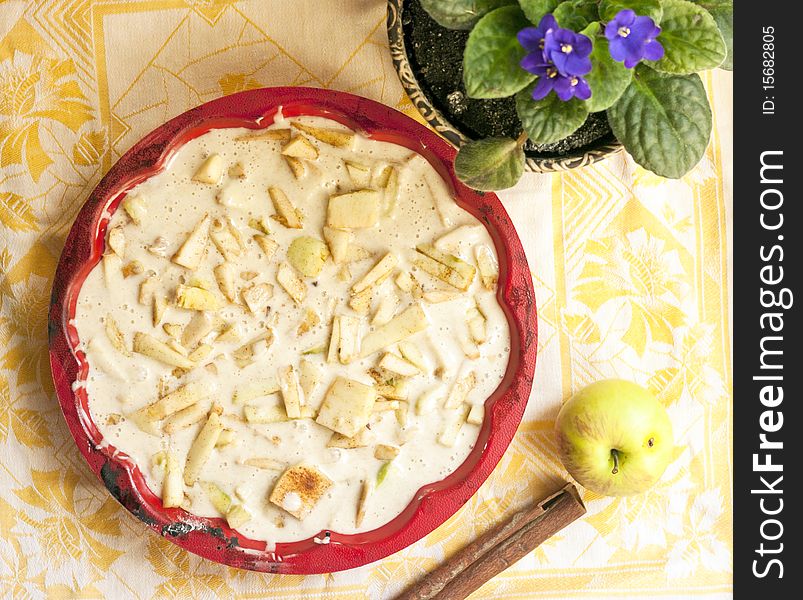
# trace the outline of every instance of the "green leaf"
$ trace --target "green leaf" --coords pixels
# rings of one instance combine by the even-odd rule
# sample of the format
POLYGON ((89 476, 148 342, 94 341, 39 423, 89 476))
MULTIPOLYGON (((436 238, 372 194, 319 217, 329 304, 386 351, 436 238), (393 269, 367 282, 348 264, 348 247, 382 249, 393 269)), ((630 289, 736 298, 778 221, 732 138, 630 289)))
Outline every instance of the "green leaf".
POLYGON ((645 65, 639 65, 636 69, 632 82, 618 101, 608 111, 608 119, 615 135, 639 164, 659 175, 672 178, 680 178, 699 162, 708 144, 712 125, 712 115, 701 79, 697 74, 682 76, 658 73, 645 65))
POLYGON ((561 27, 570 29, 574 31, 580 31, 586 27, 591 23, 598 20, 598 8, 596 0, 569 0, 559 4, 553 12, 554 17, 561 27))
POLYGON ((377 473, 376 480, 376 485, 377 487, 382 484, 386 477, 391 466, 391 461, 387 461, 380 467, 377 473))
POLYGON ((516 106, 518 115, 526 132, 532 141, 539 144, 551 143, 563 139, 578 129, 585 121, 588 115, 588 110, 586 102, 573 98, 566 102, 560 100, 553 91, 543 99, 538 101, 533 100, 531 95, 534 85, 516 94, 516 106))
POLYGON ((468 30, 472 28, 482 16, 495 9, 506 5, 515 4, 515 0, 420 0, 421 7, 440 25, 449 29, 468 30))
POLYGON ((696 4, 706 9, 713 17, 724 39, 727 49, 727 58, 719 67, 728 70, 733 70, 733 0, 691 0, 696 4))
POLYGON ((621 10, 628 9, 633 10, 637 15, 651 17, 657 25, 661 22, 663 11, 662 5, 660 0, 601 0, 599 7, 600 18, 604 21, 611 21, 621 10))
POLYGON ((661 23, 662 31, 657 39, 664 46, 665 54, 658 62, 647 62, 659 71, 676 74, 688 74, 716 67, 723 63, 727 55, 727 47, 716 23, 710 13, 701 7, 686 0, 663 0, 663 17, 661 23))
POLYGON ((454 163, 455 171, 459 179, 468 186, 474 189, 486 191, 503 189, 513 186, 520 178, 524 169, 525 157, 521 143, 510 138, 498 137, 493 137, 465 143, 460 149, 454 163))
POLYGON ((560 2, 560 0, 518 0, 521 8, 528 20, 532 23, 537 25, 543 16, 554 11, 560 2))
POLYGON ((482 17, 470 34, 466 46, 464 56, 464 81, 468 95, 473 98, 500 98, 509 96, 517 92, 533 80, 535 76, 521 68, 520 61, 526 54, 526 50, 519 44, 516 35, 520 30, 531 25, 518 6, 510 6, 497 9, 482 17))
POLYGON ((607 109, 615 103, 630 83, 632 79, 632 70, 625 67, 623 63, 615 61, 610 55, 608 39, 599 34, 601 27, 600 23, 594 22, 581 32, 593 40, 593 49, 590 57, 592 62, 592 70, 585 78, 591 88, 592 96, 585 102, 588 112, 597 112, 607 109))

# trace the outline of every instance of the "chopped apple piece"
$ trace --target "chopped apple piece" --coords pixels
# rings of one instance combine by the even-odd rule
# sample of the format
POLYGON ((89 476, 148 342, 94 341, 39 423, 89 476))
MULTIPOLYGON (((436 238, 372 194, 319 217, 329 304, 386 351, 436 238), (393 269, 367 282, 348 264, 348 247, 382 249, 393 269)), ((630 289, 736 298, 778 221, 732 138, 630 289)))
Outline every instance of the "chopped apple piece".
POLYGON ((376 400, 376 393, 373 387, 342 377, 337 377, 328 390, 315 422, 351 438, 367 425, 374 404, 376 400))
POLYGON ((203 360, 208 357, 212 350, 212 346, 208 344, 201 344, 188 354, 188 358, 195 363, 197 363, 203 360))
POLYGON ((122 207, 135 225, 140 225, 147 213, 144 201, 140 196, 127 196, 122 203, 122 207))
POLYGON ((105 286, 110 290, 114 290, 118 288, 121 279, 122 259, 116 253, 108 253, 103 255, 103 271, 105 286))
POLYGON ((484 404, 473 404, 470 409, 466 418, 466 422, 470 424, 481 425, 483 421, 484 417, 484 404))
POLYGON ((306 465, 296 465, 286 470, 277 481, 269 497, 270 502, 300 520, 304 519, 313 509, 317 503, 333 483, 324 473, 314 467, 306 465))
POLYGON ((411 377, 419 374, 420 370, 418 367, 404 359, 392 353, 386 353, 381 359, 379 363, 379 367, 405 377, 411 377))
POLYGON ((237 443, 239 439, 235 431, 227 428, 222 431, 216 443, 215 448, 219 449, 237 443))
POLYGON ((191 179, 197 182, 214 185, 219 184, 224 171, 224 163, 222 157, 217 154, 211 154, 206 159, 199 167, 191 179))
POLYGON ((386 187, 390 179, 390 174, 394 171, 394 167, 391 165, 386 165, 374 176, 374 187, 382 189, 386 187))
POLYGON ((208 215, 204 215, 186 239, 178 251, 172 258, 171 261, 192 271, 197 270, 204 255, 206 248, 211 220, 208 215))
POLYGON ((367 503, 373 492, 374 486, 372 478, 363 479, 355 517, 355 526, 360 527, 366 512, 367 503))
POLYGON ((153 421, 160 421, 168 416, 183 410, 203 400, 206 396, 204 388, 200 383, 195 382, 191 382, 180 387, 141 409, 143 416, 147 419, 153 421))
POLYGON ((113 347, 122 354, 127 357, 131 357, 132 353, 127 346, 124 335, 111 314, 107 314, 104 320, 105 330, 106 336, 113 347))
POLYGON ((261 397, 272 395, 278 393, 280 389, 278 380, 274 378, 267 378, 248 383, 237 387, 234 392, 232 400, 234 404, 244 404, 261 397))
POLYGON ((380 195, 378 191, 365 189, 338 195, 334 195, 329 198, 327 217, 327 227, 345 229, 374 227, 380 218, 380 195))
POLYGON ((276 213, 273 217, 276 221, 288 228, 295 229, 299 229, 303 227, 303 216, 301 212, 295 208, 287 196, 281 189, 274 187, 270 187, 268 191, 276 213))
POLYGON ((263 313, 268 305, 269 300, 273 297, 273 285, 266 283, 258 283, 242 291, 243 300, 251 313, 263 313))
POLYGON ((316 364, 309 360, 303 359, 300 361, 299 374, 299 382, 305 398, 308 398, 320 384, 323 378, 323 372, 316 364))
POLYGON ((365 316, 369 314, 373 300, 374 292, 374 288, 368 288, 350 297, 349 302, 349 306, 357 313, 362 316, 365 316))
POLYGON ((165 333, 167 333, 170 337, 175 339, 179 339, 182 333, 183 329, 181 325, 174 323, 165 323, 162 327, 165 333))
POLYGON ((228 172, 228 176, 233 179, 245 179, 246 175, 245 168, 241 162, 238 162, 229 167, 228 172))
POLYGON ((287 416, 292 419, 301 418, 301 408, 305 403, 305 399, 303 391, 300 386, 297 372, 291 364, 278 370, 278 380, 287 416))
POLYGON ((366 188, 370 186, 371 175, 370 168, 366 165, 347 160, 345 162, 345 166, 351 180, 355 187, 360 188, 366 188))
POLYGON ((425 391, 419 397, 416 402, 416 415, 423 415, 431 413, 436 407, 438 399, 442 392, 440 387, 436 387, 425 391))
POLYGON ((253 217, 248 220, 248 226, 260 232, 261 234, 270 235, 271 231, 270 225, 267 218, 263 216, 257 218, 253 217))
POLYGON ((338 280, 338 281, 345 282, 351 279, 351 273, 348 265, 343 265, 338 271, 336 275, 338 280))
POLYGON ((155 328, 160 323, 164 314, 168 307, 167 299, 160 295, 156 294, 153 296, 152 315, 152 324, 155 328))
POLYGON ((327 363, 337 362, 340 345, 340 329, 339 316, 335 316, 333 319, 329 345, 327 355, 327 363))
POLYGON ((246 281, 251 281, 257 277, 258 277, 259 273, 255 271, 242 271, 240 274, 240 278, 246 281))
POLYGON ((351 245, 348 249, 346 258, 347 262, 357 262, 365 260, 370 258, 373 256, 371 252, 368 251, 364 248, 355 245, 351 245))
POLYGON ((187 348, 192 348, 202 340, 213 328, 213 321, 209 314, 202 312, 196 312, 193 316, 183 331, 180 340, 182 345, 187 348))
POLYGON ((465 292, 473 281, 476 269, 472 265, 453 255, 442 252, 430 244, 420 244, 415 248, 419 254, 415 264, 424 271, 465 292))
POLYGON ((168 248, 169 242, 162 236, 158 236, 151 245, 147 247, 148 252, 154 255, 159 257, 166 258, 168 254, 168 248))
POLYGON ((266 260, 270 261, 279 247, 278 243, 266 235, 257 234, 253 236, 255 240, 262 250, 264 252, 266 260))
POLYGON ((378 395, 391 400, 407 400, 409 394, 408 389, 408 380, 404 377, 381 368, 376 369, 370 369, 368 373, 376 382, 375 388, 378 395))
POLYGON ((471 339, 477 344, 481 344, 485 342, 487 338, 486 318, 476 306, 469 309, 467 313, 467 325, 471 339))
POLYGON ((367 428, 363 428, 358 433, 351 437, 345 436, 334 431, 326 447, 342 448, 345 449, 352 449, 367 446, 370 442, 367 428))
POLYGON ((200 482, 200 486, 204 491, 215 509, 222 514, 225 515, 231 507, 232 503, 231 497, 227 494, 216 484, 209 482, 200 482))
POLYGON ((304 162, 299 158, 292 156, 283 156, 284 160, 290 169, 295 179, 302 179, 306 173, 306 167, 304 162))
POLYGON ((325 243, 320 239, 308 236, 302 236, 293 240, 288 249, 287 256, 288 262, 298 271, 303 275, 310 277, 317 277, 320 273, 326 261, 329 257, 329 251, 325 243))
POLYGON ((426 373, 430 370, 427 362, 417 345, 408 341, 401 341, 398 345, 399 350, 401 353, 403 358, 414 365, 421 371, 426 373))
POLYGON ((188 453, 184 470, 184 483, 189 486, 194 485, 210 456, 224 427, 220 420, 219 412, 213 407, 209 414, 206 422, 193 442, 188 453))
POLYGON ((267 424, 287 421, 289 418, 284 408, 278 405, 270 406, 262 406, 246 405, 243 410, 246 421, 252 424, 267 424))
POLYGON ((233 230, 233 226, 227 219, 217 218, 212 221, 209 232, 209 236, 220 253, 223 255, 224 259, 229 261, 234 260, 242 254, 242 248, 237 236, 233 230))
POLYGON ((232 506, 225 515, 225 518, 229 527, 235 530, 247 522, 251 519, 251 515, 242 505, 238 504, 232 506))
POLYGON ((181 506, 184 499, 183 474, 181 465, 178 459, 173 452, 168 452, 166 456, 165 465, 165 476, 162 488, 162 503, 164 508, 173 508, 181 506))
POLYGON ((438 443, 444 446, 453 447, 456 441, 470 408, 466 405, 462 405, 461 407, 455 410, 446 418, 445 423, 438 437, 438 443))
POLYGON ((497 262, 493 253, 486 245, 479 245, 475 247, 475 255, 480 275, 481 282, 484 288, 488 290, 494 290, 497 286, 499 271, 497 262))
POLYGON ((297 122, 292 122, 293 127, 305 132, 314 138, 320 141, 333 146, 342 148, 350 146, 355 134, 351 131, 336 129, 319 127, 297 122))
POLYGON ((230 342, 235 343, 239 342, 240 338, 239 330, 236 324, 225 324, 220 330, 220 332, 215 339, 215 342, 229 343, 230 342))
POLYGON ((130 262, 123 266, 121 272, 124 278, 127 278, 132 276, 141 274, 145 270, 143 265, 139 260, 135 260, 130 262))
POLYGON ((383 325, 392 319, 399 303, 399 299, 397 295, 392 293, 382 295, 375 313, 371 321, 372 325, 383 325))
POLYGON ((265 351, 269 348, 273 341, 273 334, 271 330, 256 337, 236 350, 232 352, 232 357, 239 368, 244 368, 253 363, 257 348, 265 351))
POLYGON ((302 135, 297 135, 285 144, 281 151, 281 155, 302 159, 315 160, 319 157, 319 152, 316 146, 309 141, 309 139, 302 135))
POLYGON ((378 327, 372 332, 365 336, 362 343, 362 357, 367 356, 386 347, 399 342, 427 328, 428 324, 426 313, 418 304, 414 304, 392 319, 387 323, 378 327))
POLYGON ((476 384, 476 374, 472 371, 464 377, 458 379, 452 387, 444 405, 448 409, 453 409, 466 402, 469 393, 472 391, 476 384))
POLYGON ((164 432, 171 435, 198 422, 206 416, 209 407, 201 402, 196 402, 187 407, 174 413, 165 420, 163 428, 164 432))
POLYGON ((174 339, 171 339, 166 342, 168 346, 180 354, 184 356, 188 356, 189 352, 179 341, 174 339))
POLYGON ((278 128, 276 129, 268 129, 262 130, 257 133, 237 136, 234 141, 252 142, 253 141, 275 141, 286 142, 290 140, 291 136, 291 129, 287 128, 278 128))
POLYGON ((279 267, 277 274, 277 280, 293 300, 299 305, 305 300, 307 291, 306 286, 290 265, 286 263, 282 263, 279 267))
POLYGON ((108 247, 119 257, 123 258, 125 254, 126 243, 126 239, 123 228, 122 226, 116 226, 108 231, 107 242, 108 247))
POLYGON ((451 290, 432 290, 423 293, 422 297, 427 303, 434 304, 446 302, 454 300, 460 297, 459 293, 451 290))
POLYGON ((176 367, 187 369, 191 369, 195 367, 194 363, 162 342, 148 334, 142 332, 138 332, 134 334, 133 348, 134 352, 142 354, 160 362, 176 367))
POLYGON ((231 263, 225 262, 216 266, 213 271, 219 288, 228 301, 235 302, 237 293, 234 277, 235 278, 236 269, 231 263))
POLYGON ((179 285, 176 290, 176 305, 181 308, 199 311, 204 311, 208 310, 213 311, 219 309, 219 300, 211 291, 198 287, 179 285))
POLYGON ((374 456, 375 458, 381 460, 392 460, 396 458, 400 452, 400 448, 397 446, 388 445, 384 444, 379 444, 375 447, 374 456))
POLYGON ((350 231, 339 230, 328 227, 323 227, 323 234, 334 262, 338 264, 346 261, 349 247, 353 238, 353 233, 350 231))
POLYGON ((286 464, 274 459, 266 457, 252 457, 243 461, 242 464, 256 468, 265 470, 282 471, 286 468, 286 464))
POLYGON ((153 297, 159 285, 159 279, 153 271, 148 272, 153 274, 147 277, 140 283, 138 300, 140 304, 147 305, 151 304, 153 297))
POLYGON ((387 183, 384 190, 384 215, 393 215, 398 202, 399 190, 399 180, 398 171, 394 168, 391 167, 391 171, 389 175, 387 183))
POLYGON ((348 364, 355 358, 359 357, 360 337, 362 325, 362 319, 358 317, 344 315, 339 316, 339 351, 338 355, 339 359, 342 364, 348 364))
POLYGON ((314 310, 307 308, 303 319, 297 328, 296 335, 299 336, 304 335, 319 324, 321 320, 319 315, 314 310))
POLYGON ((393 271, 398 264, 398 260, 395 255, 388 253, 357 282, 351 287, 351 294, 357 294, 373 286, 381 284, 393 271))
POLYGON ((403 291, 411 294, 415 298, 421 298, 423 294, 423 289, 421 285, 413 275, 406 271, 401 271, 395 280, 396 285, 403 291))

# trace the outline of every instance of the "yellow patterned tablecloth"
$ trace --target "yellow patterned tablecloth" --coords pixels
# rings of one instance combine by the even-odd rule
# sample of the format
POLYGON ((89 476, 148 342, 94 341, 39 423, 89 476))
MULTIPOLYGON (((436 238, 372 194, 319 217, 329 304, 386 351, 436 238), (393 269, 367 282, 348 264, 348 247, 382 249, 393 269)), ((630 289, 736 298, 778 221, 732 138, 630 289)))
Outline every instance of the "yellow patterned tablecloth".
POLYGON ((65 426, 54 395, 47 358, 46 318, 51 280, 64 238, 80 205, 111 164, 142 135, 181 111, 219 96, 254 87, 293 84, 335 88, 367 96, 414 114, 397 80, 388 54, 383 0, 140 0, 0 0, 0 461, 0 597, 19 598, 303 598, 387 598, 513 508, 557 488, 566 475, 557 460, 550 426, 563 398, 595 379, 616 375, 651 386, 668 408, 677 436, 676 458, 655 490, 634 498, 614 499, 584 494, 589 514, 478 591, 475 598, 730 596, 732 587, 731 374, 729 314, 731 135, 731 76, 711 73, 705 78, 717 114, 711 144, 701 164, 681 181, 660 180, 621 155, 592 167, 554 176, 528 174, 514 190, 500 194, 528 250, 540 312, 540 346, 535 388, 524 421, 509 451, 487 483, 455 517, 422 541, 374 565, 329 576, 273 576, 242 572, 204 561, 149 532, 113 500, 85 466, 65 426))

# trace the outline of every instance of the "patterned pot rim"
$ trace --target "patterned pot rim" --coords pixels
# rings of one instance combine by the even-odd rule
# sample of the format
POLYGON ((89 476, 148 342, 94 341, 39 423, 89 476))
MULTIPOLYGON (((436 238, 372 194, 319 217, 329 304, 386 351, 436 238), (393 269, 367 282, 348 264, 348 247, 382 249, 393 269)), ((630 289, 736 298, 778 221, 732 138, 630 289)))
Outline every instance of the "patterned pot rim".
MULTIPOLYGON (((454 125, 447 118, 431 101, 419 84, 408 57, 405 43, 402 16, 406 0, 388 0, 387 21, 387 30, 391 55, 394 67, 405 91, 413 104, 432 128, 453 145, 459 147, 471 139, 454 125)), ((585 166, 604 159, 622 150, 622 144, 616 140, 610 141, 602 137, 602 140, 560 156, 526 156, 526 170, 543 173, 564 171, 585 166)))

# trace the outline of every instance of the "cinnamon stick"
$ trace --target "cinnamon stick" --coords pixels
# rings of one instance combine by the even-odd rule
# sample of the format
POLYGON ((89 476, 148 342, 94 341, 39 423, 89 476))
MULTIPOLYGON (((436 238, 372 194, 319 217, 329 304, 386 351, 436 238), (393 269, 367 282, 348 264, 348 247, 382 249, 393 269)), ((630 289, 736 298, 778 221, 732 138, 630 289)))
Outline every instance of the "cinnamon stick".
POLYGON ((563 489, 543 500, 516 513, 505 522, 493 528, 459 551, 440 566, 401 594, 396 600, 462 600, 489 580, 518 561, 560 530, 585 514, 586 510, 574 485, 568 483, 563 489))

